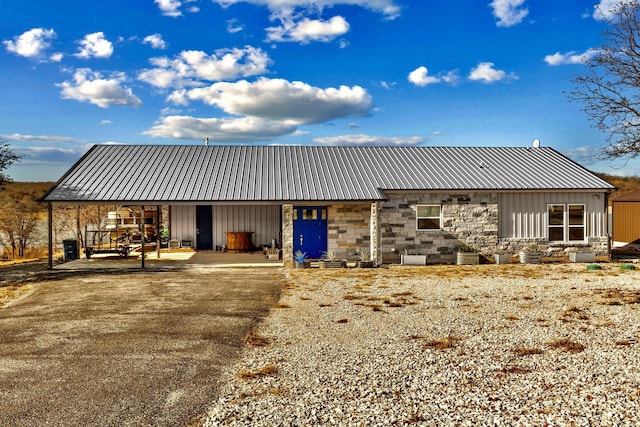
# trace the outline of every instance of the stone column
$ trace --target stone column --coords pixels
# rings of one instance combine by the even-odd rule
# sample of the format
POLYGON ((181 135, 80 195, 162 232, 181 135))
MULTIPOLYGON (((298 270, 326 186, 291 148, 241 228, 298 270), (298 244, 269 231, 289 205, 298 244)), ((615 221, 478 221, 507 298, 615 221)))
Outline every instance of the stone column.
POLYGON ((289 204, 284 204, 286 205, 282 205, 282 252, 283 250, 282 258, 285 264, 291 264, 293 260, 293 205, 289 204))
POLYGON ((381 263, 380 242, 380 234, 379 219, 378 215, 379 211, 379 203, 374 201, 371 205, 370 226, 370 253, 371 259, 376 265, 381 263))

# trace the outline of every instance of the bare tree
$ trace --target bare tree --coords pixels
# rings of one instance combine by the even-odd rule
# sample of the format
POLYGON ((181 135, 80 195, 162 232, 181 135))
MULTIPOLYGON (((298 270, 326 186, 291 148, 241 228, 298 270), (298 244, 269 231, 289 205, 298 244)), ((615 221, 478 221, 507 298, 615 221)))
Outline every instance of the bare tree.
POLYGON ((4 213, 0 218, 0 229, 7 237, 13 252, 13 258, 16 258, 16 249, 18 257, 23 257, 34 232, 37 227, 39 218, 42 214, 42 209, 37 202, 30 200, 17 200, 11 201, 7 200, 0 202, 0 208, 4 213))
POLYGON ((16 155, 5 141, 0 141, 0 190, 5 183, 10 181, 10 178, 4 174, 4 171, 15 162, 19 160, 19 156, 16 155))
POLYGON ((638 0, 632 0, 628 2, 619 3, 608 15, 608 27, 603 33, 604 44, 594 51, 593 55, 585 59, 586 72, 576 75, 572 80, 576 89, 567 93, 568 97, 583 104, 583 110, 596 128, 607 134, 607 144, 602 151, 605 158, 634 158, 640 155, 640 5, 638 0))

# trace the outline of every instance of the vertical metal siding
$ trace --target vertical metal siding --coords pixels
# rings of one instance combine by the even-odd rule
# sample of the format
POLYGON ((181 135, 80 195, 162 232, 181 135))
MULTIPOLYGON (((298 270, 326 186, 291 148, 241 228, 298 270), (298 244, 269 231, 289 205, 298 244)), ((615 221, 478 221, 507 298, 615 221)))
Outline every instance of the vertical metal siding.
POLYGON ((213 208, 213 215, 214 245, 218 246, 222 246, 226 244, 226 232, 253 232, 252 239, 254 245, 258 246, 264 244, 269 244, 273 238, 279 239, 280 229, 280 206, 276 205, 239 206, 229 205, 215 205, 213 208))
POLYGON ((585 204, 586 237, 605 237, 607 233, 607 221, 606 208, 604 204, 604 193, 587 192, 583 193, 529 192, 525 193, 502 193, 498 194, 499 212, 499 238, 545 238, 547 233, 547 204, 585 204))
POLYGON ((630 243, 640 238, 640 225, 638 222, 638 218, 640 218, 640 202, 614 202, 612 203, 613 221, 613 240, 616 242, 630 243))
POLYGON ((196 231, 196 220, 195 205, 171 205, 171 212, 170 224, 171 234, 171 239, 176 239, 181 240, 188 239, 195 243, 196 231))

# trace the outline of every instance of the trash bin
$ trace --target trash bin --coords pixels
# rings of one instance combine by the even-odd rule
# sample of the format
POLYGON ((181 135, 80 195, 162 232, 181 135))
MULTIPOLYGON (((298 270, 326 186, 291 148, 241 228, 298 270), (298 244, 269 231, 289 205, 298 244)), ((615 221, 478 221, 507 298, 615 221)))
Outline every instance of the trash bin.
POLYGON ((64 257, 66 261, 74 260, 78 259, 79 255, 78 250, 78 243, 76 239, 67 239, 63 240, 64 252, 64 257))

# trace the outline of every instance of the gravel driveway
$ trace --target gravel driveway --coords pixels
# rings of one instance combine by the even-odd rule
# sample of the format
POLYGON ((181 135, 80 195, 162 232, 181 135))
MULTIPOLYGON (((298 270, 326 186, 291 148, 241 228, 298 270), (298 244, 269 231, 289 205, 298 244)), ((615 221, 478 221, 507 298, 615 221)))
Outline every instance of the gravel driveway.
POLYGON ((269 309, 279 298, 283 277, 282 269, 190 269, 180 271, 64 272, 43 274, 41 280, 29 283, 31 293, 22 299, 0 309, 0 425, 25 426, 43 425, 166 426, 196 425, 219 393, 219 374, 238 357, 244 335, 267 314, 269 309))
POLYGON ((410 267, 392 266, 387 269, 291 270, 286 292, 254 335, 267 345, 246 347, 240 360, 223 375, 225 385, 218 401, 212 406, 206 426, 390 426, 639 426, 640 418, 640 272, 621 270, 620 264, 602 264, 602 270, 590 271, 582 264, 446 266, 410 267))

